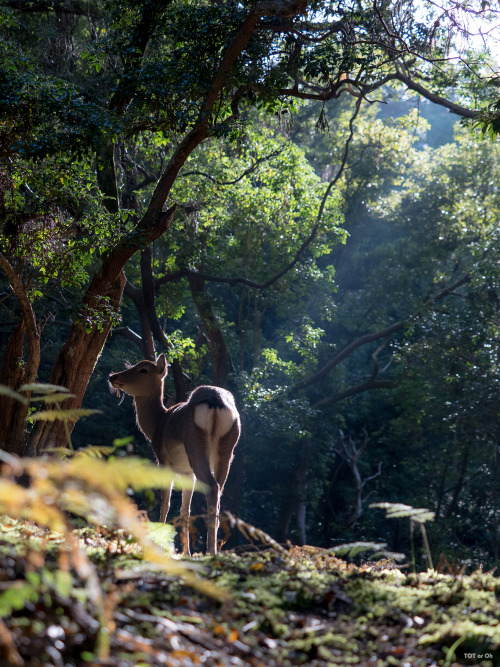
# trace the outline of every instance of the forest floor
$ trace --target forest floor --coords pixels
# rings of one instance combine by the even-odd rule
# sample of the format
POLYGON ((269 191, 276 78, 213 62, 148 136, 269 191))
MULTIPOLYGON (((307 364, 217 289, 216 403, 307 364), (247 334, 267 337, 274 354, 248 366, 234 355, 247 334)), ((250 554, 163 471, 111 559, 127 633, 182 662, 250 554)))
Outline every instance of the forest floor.
POLYGON ((267 667, 301 665, 316 667, 339 665, 420 667, 469 665, 500 666, 500 578, 479 571, 468 575, 439 574, 434 571, 411 574, 387 560, 357 566, 349 564, 323 549, 311 547, 222 552, 218 555, 174 561, 194 568, 199 581, 187 584, 175 573, 168 574, 143 560, 135 544, 119 531, 111 533, 87 529, 74 533, 88 560, 76 563, 67 545, 28 522, 0 521, 0 666, 65 667, 75 665, 198 667, 235 666, 267 667))

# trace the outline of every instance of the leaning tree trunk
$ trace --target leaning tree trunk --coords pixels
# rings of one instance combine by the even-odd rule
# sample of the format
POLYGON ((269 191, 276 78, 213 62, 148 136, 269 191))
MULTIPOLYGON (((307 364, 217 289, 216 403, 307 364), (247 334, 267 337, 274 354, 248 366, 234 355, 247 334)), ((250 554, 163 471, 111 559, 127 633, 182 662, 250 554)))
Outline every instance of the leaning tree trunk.
MULTIPOLYGON (((121 270, 115 280, 104 287, 100 273, 92 281, 84 301, 84 315, 94 318, 97 310, 101 316, 106 318, 100 325, 94 324, 88 332, 85 321, 78 321, 73 324, 71 331, 59 354, 52 370, 50 383, 69 388, 74 397, 65 400, 64 409, 80 408, 87 385, 103 347, 112 325, 112 312, 118 312, 126 279, 121 270), (106 300, 104 308, 109 312, 103 313, 103 302, 106 300)), ((67 447, 66 425, 61 421, 38 421, 32 432, 29 444, 31 453, 39 453, 49 447, 67 447)))
MULTIPOLYGON (((28 404, 24 405, 18 401, 0 394, 0 447, 9 452, 19 455, 23 453, 26 437, 26 422, 28 414, 28 404)), ((20 363, 23 357, 23 346, 25 334, 24 320, 21 318, 17 326, 9 340, 5 351, 3 364, 0 375, 0 384, 5 385, 10 388, 16 390, 24 383, 25 375, 24 364, 20 363)))
MULTIPOLYGON (((201 142, 210 136, 213 110, 219 100, 222 89, 227 85, 228 77, 236 61, 252 36, 262 16, 268 16, 273 9, 265 3, 252 7, 227 47, 208 86, 205 97, 200 107, 198 121, 178 145, 157 184, 145 214, 134 230, 123 238, 104 261, 101 270, 93 279, 83 301, 83 316, 93 321, 96 313, 101 314, 107 309, 105 299, 109 299, 109 306, 115 309, 119 307, 125 282, 123 271, 126 263, 135 252, 153 242, 167 230, 175 209, 162 212, 179 172, 186 160, 201 142)), ((111 327, 111 318, 107 319, 100 329, 93 323, 89 332, 83 322, 77 320, 73 325, 68 338, 59 354, 51 375, 51 383, 65 386, 77 397, 65 402, 65 408, 79 407, 90 377, 111 327)), ((63 446, 67 443, 63 424, 52 422, 38 424, 32 433, 30 445, 37 453, 49 445, 63 446)), ((143 15, 138 33, 141 43, 135 45, 139 60, 149 38, 151 22, 156 14, 149 12, 143 15)), ((126 106, 128 93, 119 89, 109 107, 119 112, 126 106)), ((298 0, 285 7, 287 16, 293 16, 305 11, 306 0, 298 0)), ((113 184, 105 185, 106 174, 100 174, 102 188, 110 189, 113 184)), ((112 163, 111 155, 105 151, 104 159, 110 168, 112 163)))
MULTIPOLYGON (((4 357, 0 379, 0 383, 7 385, 11 389, 16 390, 24 383, 29 384, 35 381, 40 361, 40 334, 35 315, 23 281, 4 254, 0 251, 0 269, 4 272, 19 303, 21 311, 21 318, 7 346, 4 357), (25 334, 27 339, 27 359, 25 363, 23 353, 25 334)), ((0 447, 8 451, 18 454, 22 454, 25 448, 26 434, 26 422, 29 404, 10 399, 4 396, 0 396, 0 447)), ((27 392, 25 396, 28 400, 31 394, 27 392)))

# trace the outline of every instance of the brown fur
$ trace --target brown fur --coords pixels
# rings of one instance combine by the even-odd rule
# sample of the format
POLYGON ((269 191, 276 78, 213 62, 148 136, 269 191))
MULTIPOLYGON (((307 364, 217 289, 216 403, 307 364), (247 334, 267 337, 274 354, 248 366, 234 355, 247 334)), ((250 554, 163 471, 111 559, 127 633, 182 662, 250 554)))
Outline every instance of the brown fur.
MULTIPOLYGON (((142 361, 119 373, 110 374, 109 381, 111 390, 119 395, 123 392, 133 396, 137 422, 140 429, 151 442, 159 464, 167 466, 174 472, 195 478, 205 484, 208 510, 207 529, 207 551, 216 554, 217 546, 216 536, 219 520, 220 500, 233 456, 233 451, 240 436, 240 420, 233 396, 230 392, 220 387, 202 386, 196 388, 185 402, 166 408, 163 402, 163 383, 168 371, 166 359, 162 353, 156 362, 142 361)), ((190 506, 193 488, 183 488, 181 515, 183 552, 189 555, 189 522, 190 506)), ((172 486, 163 492, 160 519, 165 521, 169 508, 172 486)))

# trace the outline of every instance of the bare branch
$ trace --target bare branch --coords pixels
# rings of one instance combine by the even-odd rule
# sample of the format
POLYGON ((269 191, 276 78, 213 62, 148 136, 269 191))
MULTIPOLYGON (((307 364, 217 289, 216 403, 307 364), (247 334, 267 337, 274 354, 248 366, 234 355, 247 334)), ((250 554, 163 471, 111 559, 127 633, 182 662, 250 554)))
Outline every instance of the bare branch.
POLYGON ((327 30, 317 37, 313 37, 304 32, 307 30, 321 30, 323 26, 319 25, 306 24, 303 29, 299 30, 299 29, 289 25, 272 23, 266 23, 262 22, 258 27, 260 29, 271 30, 275 32, 294 34, 299 37, 301 41, 312 43, 319 43, 336 33, 341 32, 346 35, 350 32, 349 26, 343 20, 335 23, 327 30))
POLYGON ((469 109, 455 103, 448 99, 434 93, 415 81, 408 75, 400 71, 394 73, 393 78, 406 84, 408 88, 418 93, 423 97, 439 105, 449 109, 450 112, 465 118, 476 118, 479 112, 476 110, 469 109))
POLYGON ((346 398, 374 389, 389 389, 394 388, 397 384, 395 380, 372 380, 371 378, 367 381, 351 387, 343 391, 318 401, 312 405, 312 409, 317 409, 322 408, 328 405, 332 405, 346 398))
POLYGON ((124 337, 131 341, 139 347, 142 353, 143 350, 142 337, 127 326, 123 327, 113 328, 110 333, 112 335, 116 335, 124 337))
POLYGON ((261 164, 281 154, 285 148, 284 144, 278 149, 263 157, 256 159, 254 163, 233 180, 229 181, 222 181, 215 178, 207 173, 195 170, 181 173, 178 177, 197 176, 201 176, 208 179, 217 184, 222 186, 233 185, 237 183, 250 174, 261 164))
MULTIPOLYGON (((347 345, 319 370, 312 375, 298 383, 292 389, 295 391, 304 388, 313 384, 321 379, 353 352, 360 347, 374 341, 391 336, 395 333, 404 329, 428 308, 441 300, 464 284, 471 280, 471 273, 469 272, 455 282, 424 302, 423 306, 417 311, 403 320, 394 323, 378 331, 363 335, 347 345)), ((351 390, 347 390, 335 396, 330 400, 325 399, 326 403, 334 402, 349 395, 351 390)), ((362 385, 358 385, 358 389, 355 393, 359 393, 359 388, 362 385)), ((371 378, 368 382, 372 382, 371 378)))

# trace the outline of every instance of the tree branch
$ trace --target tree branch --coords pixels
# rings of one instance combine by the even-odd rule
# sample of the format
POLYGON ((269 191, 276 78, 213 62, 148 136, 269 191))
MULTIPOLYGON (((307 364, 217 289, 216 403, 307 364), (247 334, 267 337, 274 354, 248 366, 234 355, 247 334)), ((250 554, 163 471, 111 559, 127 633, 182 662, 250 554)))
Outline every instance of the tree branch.
MULTIPOLYGON (((387 338, 373 353, 371 356, 374 366, 373 371, 369 379, 359 384, 355 385, 332 396, 323 399, 310 406, 314 409, 320 408, 329 405, 333 404, 343 399, 372 389, 383 388, 393 388, 398 382, 394 380, 377 380, 379 372, 378 356, 388 342, 387 338)), ((385 370, 390 364, 389 362, 383 370, 385 370)))
POLYGON ((89 2, 66 1, 61 3, 47 1, 33 2, 29 0, 6 0, 3 4, 8 7, 26 13, 44 13, 53 12, 63 14, 70 14, 78 16, 91 16, 96 19, 101 16, 101 12, 97 4, 93 4, 89 2))
POLYGON ((328 185, 324 194, 318 210, 316 221, 309 235, 303 242, 290 263, 284 267, 277 273, 266 281, 260 283, 243 277, 224 277, 211 275, 185 268, 157 279, 155 282, 156 288, 162 284, 176 280, 185 277, 197 277, 205 281, 222 283, 231 285, 242 284, 255 289, 266 289, 276 282, 292 269, 302 258, 307 249, 313 241, 316 236, 320 226, 326 202, 333 188, 337 183, 341 176, 345 168, 349 154, 349 150, 354 134, 354 122, 359 112, 362 100, 360 97, 356 103, 354 112, 349 122, 349 135, 346 141, 343 154, 339 168, 336 175, 328 185))
POLYGON ((406 84, 408 88, 416 92, 425 98, 434 103, 449 109, 450 112, 465 118, 476 118, 479 114, 478 110, 473 110, 466 108, 430 91, 420 84, 416 82, 409 76, 400 71, 394 73, 392 78, 406 84))
POLYGON ((197 176, 201 176, 206 178, 219 185, 234 185, 254 171, 260 164, 281 154, 285 148, 284 144, 283 146, 266 156, 256 159, 254 163, 235 179, 230 181, 222 181, 215 178, 209 174, 199 171, 192 171, 181 173, 178 177, 197 176))
POLYGON ((322 399, 311 405, 312 410, 322 408, 328 405, 331 405, 351 396, 359 394, 369 390, 383 388, 388 389, 396 387, 396 381, 392 380, 374 380, 370 379, 363 383, 351 387, 332 396, 322 399))
POLYGON ((131 341, 139 347, 142 354, 143 350, 143 342, 142 337, 127 326, 123 327, 113 328, 110 333, 112 335, 118 335, 126 338, 131 341))
MULTIPOLYGON (((360 347, 366 344, 379 339, 391 336, 395 333, 404 329, 414 320, 422 314, 426 308, 438 302, 471 279, 471 274, 468 272, 454 283, 427 300, 419 310, 406 318, 378 331, 363 335, 347 345, 319 370, 315 373, 292 387, 293 391, 302 389, 315 383, 321 379, 353 352, 360 347)), ((344 391, 337 395, 343 397, 344 391)), ((331 397, 339 400, 341 398, 331 397)))
POLYGON ((344 92, 348 92, 345 87, 346 84, 356 87, 360 94, 366 99, 370 93, 393 81, 399 81, 405 84, 409 89, 414 91, 426 99, 438 105, 445 107, 452 113, 464 118, 474 119, 479 115, 479 111, 467 108, 429 90, 424 86, 416 81, 409 75, 399 70, 397 70, 385 76, 380 80, 367 85, 355 80, 349 79, 342 79, 333 84, 331 83, 323 89, 319 88, 316 92, 310 92, 304 89, 299 89, 298 84, 293 88, 279 90, 281 95, 296 97, 300 99, 313 100, 325 102, 337 98, 344 92))

